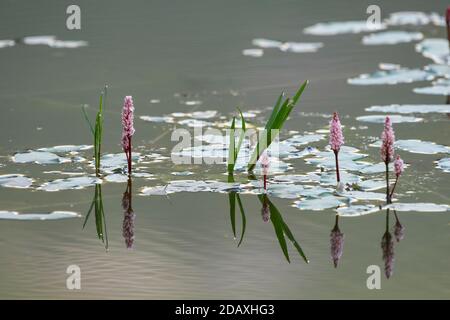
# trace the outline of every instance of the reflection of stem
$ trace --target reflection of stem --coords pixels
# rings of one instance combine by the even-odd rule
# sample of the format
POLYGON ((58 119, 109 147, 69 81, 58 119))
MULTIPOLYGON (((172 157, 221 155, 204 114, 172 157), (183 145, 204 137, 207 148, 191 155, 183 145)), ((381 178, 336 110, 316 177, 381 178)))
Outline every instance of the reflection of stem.
POLYGON ((134 212, 132 208, 132 181, 129 177, 127 184, 127 188, 123 195, 122 202, 122 207, 124 211, 124 216, 122 233, 125 240, 126 246, 128 248, 132 248, 134 243, 134 224, 135 216, 134 212))
POLYGON ((264 190, 267 190, 267 175, 264 175, 264 190))
POLYGON ((339 184, 340 180, 339 164, 338 157, 338 151, 334 151, 335 156, 336 170, 337 181, 339 184))
POLYGON ((92 211, 94 210, 95 218, 96 229, 98 238, 102 240, 105 244, 105 248, 108 249, 108 240, 106 222, 104 211, 103 203, 102 194, 101 184, 97 183, 99 184, 95 184, 95 188, 94 197, 91 204, 83 224, 83 230, 85 226, 92 211))

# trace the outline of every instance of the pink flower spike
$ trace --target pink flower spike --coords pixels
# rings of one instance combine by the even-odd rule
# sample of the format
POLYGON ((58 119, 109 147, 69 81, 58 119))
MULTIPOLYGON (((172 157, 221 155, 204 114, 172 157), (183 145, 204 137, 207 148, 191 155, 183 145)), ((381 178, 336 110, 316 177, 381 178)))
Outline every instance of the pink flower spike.
POLYGON ((341 125, 338 114, 339 113, 335 112, 334 111, 332 120, 330 122, 330 131, 329 142, 331 149, 335 152, 339 152, 340 148, 344 143, 344 137, 343 137, 341 125))
POLYGON ((398 154, 394 162, 394 167, 395 173, 397 178, 401 175, 404 170, 404 163, 402 159, 401 159, 399 155, 398 154))
POLYGON ((125 96, 122 113, 122 146, 125 152, 129 150, 130 146, 130 138, 134 135, 135 131, 134 126, 134 109, 132 96, 125 96))
POLYGON ((381 157, 382 159, 386 164, 392 161, 394 157, 394 150, 395 136, 391 121, 388 115, 385 120, 384 129, 381 136, 382 142, 381 148, 380 151, 381 157))

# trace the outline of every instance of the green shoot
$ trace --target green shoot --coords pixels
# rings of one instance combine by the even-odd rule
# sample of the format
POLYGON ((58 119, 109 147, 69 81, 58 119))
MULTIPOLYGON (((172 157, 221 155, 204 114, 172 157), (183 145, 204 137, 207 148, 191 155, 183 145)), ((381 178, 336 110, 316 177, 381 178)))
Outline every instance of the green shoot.
POLYGON ((300 87, 296 93, 293 98, 286 98, 282 104, 284 93, 280 95, 265 126, 263 134, 263 142, 259 138, 256 147, 253 153, 248 164, 248 171, 252 172, 259 158, 266 148, 268 148, 285 123, 291 112, 299 100, 307 84, 309 83, 307 79, 300 87))
POLYGON ((227 167, 228 173, 229 175, 233 175, 234 170, 238 155, 244 139, 246 130, 246 126, 244 117, 240 109, 238 108, 236 109, 240 112, 241 122, 241 127, 240 134, 237 146, 235 144, 235 125, 236 119, 234 116, 233 118, 230 130, 230 139, 228 157, 228 162, 227 167))

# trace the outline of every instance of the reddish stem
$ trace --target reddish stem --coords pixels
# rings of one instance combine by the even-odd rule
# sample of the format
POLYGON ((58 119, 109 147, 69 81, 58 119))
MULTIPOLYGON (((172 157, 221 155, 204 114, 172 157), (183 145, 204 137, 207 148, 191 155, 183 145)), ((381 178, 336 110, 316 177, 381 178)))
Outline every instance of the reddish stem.
POLYGON ((127 158, 128 162, 128 175, 131 176, 132 159, 132 154, 131 149, 132 151, 131 142, 131 137, 127 138, 129 139, 129 146, 127 158))
POLYGON ((336 171, 337 181, 339 184, 340 180, 339 164, 338 157, 338 151, 334 151, 335 157, 336 167, 336 171))
POLYGON ((267 188, 267 175, 264 175, 264 190, 268 189, 267 188))

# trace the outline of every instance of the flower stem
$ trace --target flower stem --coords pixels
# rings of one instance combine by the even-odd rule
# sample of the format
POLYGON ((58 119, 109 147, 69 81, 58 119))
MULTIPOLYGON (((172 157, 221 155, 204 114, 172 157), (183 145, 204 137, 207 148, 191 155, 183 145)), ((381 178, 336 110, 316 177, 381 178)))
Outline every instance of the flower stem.
POLYGON ((264 175, 264 190, 267 190, 267 175, 264 175))
POLYGON ((127 157, 128 165, 128 176, 131 176, 132 159, 132 154, 131 149, 132 151, 131 144, 131 137, 127 138, 129 139, 129 147, 127 151, 128 151, 127 157))
POLYGON ((390 192, 389 183, 389 163, 387 162, 385 162, 386 168, 386 198, 387 204, 390 204, 391 202, 390 192))
POLYGON ((397 183, 399 179, 399 177, 397 176, 394 184, 392 189, 390 193, 390 198, 391 198, 393 197, 394 191, 396 187, 397 183))
POLYGON ((338 158, 338 151, 334 151, 335 157, 336 169, 337 183, 341 182, 340 181, 339 163, 338 158))

